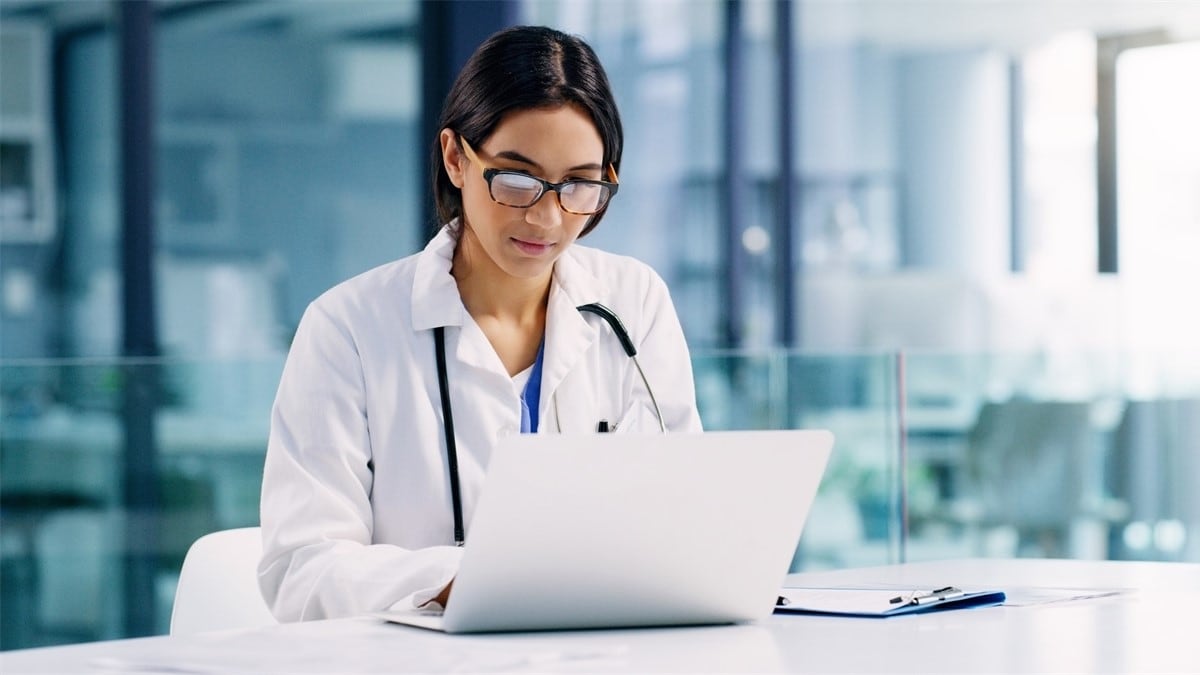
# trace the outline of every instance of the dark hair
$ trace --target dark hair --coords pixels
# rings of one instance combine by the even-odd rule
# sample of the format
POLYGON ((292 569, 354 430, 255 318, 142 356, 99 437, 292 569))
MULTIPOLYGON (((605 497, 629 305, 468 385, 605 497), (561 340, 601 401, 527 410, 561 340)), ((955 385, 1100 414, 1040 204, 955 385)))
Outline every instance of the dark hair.
MULTIPOLYGON (((616 104, 606 75, 594 51, 582 39, 550 28, 537 26, 517 26, 497 32, 479 46, 462 69, 447 96, 437 128, 438 134, 447 127, 478 149, 487 140, 508 112, 575 104, 589 114, 601 138, 604 151, 603 166, 612 165, 619 170, 623 146, 623 131, 616 104)), ((463 216, 461 191, 452 184, 445 169, 439 140, 435 137, 432 157, 433 193, 440 225, 463 216)), ((591 217, 580 237, 595 229, 608 206, 591 217)))

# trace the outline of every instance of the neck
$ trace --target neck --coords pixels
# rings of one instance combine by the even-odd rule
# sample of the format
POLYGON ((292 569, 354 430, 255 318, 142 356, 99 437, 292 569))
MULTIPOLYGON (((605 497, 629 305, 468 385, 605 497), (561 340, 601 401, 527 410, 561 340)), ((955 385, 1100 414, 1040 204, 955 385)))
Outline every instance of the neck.
POLYGON ((513 277, 491 263, 487 255, 481 250, 470 229, 465 228, 454 253, 451 274, 455 277, 460 295, 467 310, 475 320, 487 318, 524 326, 535 325, 540 326, 544 321, 552 274, 548 272, 541 277, 528 279, 513 277))

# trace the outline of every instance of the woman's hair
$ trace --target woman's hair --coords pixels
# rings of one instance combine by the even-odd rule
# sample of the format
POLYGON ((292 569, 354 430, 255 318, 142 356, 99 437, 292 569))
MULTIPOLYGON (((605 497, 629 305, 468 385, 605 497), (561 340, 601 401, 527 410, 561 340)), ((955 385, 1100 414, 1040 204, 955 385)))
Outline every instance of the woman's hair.
MULTIPOLYGON (((594 51, 581 39, 547 27, 517 26, 495 33, 475 51, 459 74, 446 98, 437 129, 450 129, 477 149, 481 147, 509 112, 575 104, 590 116, 601 138, 604 152, 602 165, 619 169, 623 146, 623 131, 616 104, 606 75, 594 51)), ((435 137, 432 155, 433 193, 440 225, 463 216, 461 191, 451 181, 445 169, 439 140, 435 137)), ((591 217, 580 237, 595 229, 608 206, 591 217)))

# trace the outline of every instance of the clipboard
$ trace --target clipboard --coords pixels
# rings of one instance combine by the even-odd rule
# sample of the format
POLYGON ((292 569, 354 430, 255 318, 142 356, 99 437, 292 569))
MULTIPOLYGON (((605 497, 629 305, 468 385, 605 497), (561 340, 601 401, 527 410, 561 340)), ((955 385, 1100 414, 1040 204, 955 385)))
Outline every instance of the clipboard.
POLYGON ((900 590, 892 589, 816 588, 782 588, 775 607, 776 614, 814 614, 842 616, 883 618, 908 614, 999 605, 1005 601, 1006 593, 998 590, 985 590, 965 591, 952 585, 940 588, 900 590))

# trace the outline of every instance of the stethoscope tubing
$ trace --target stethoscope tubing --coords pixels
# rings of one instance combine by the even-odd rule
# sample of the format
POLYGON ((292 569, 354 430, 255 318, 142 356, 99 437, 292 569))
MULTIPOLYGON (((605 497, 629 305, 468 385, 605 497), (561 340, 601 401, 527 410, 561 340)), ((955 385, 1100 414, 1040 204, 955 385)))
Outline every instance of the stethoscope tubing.
MULTIPOLYGON (((628 332, 623 323, 615 312, 601 303, 589 303, 577 307, 577 311, 591 313, 600 317, 607 322, 636 368, 649 396, 657 418, 661 432, 666 433, 665 423, 655 396, 646 376, 637 358, 637 350, 628 332)), ((561 432, 561 420, 559 429, 561 432)))
POLYGON ((445 333, 444 326, 437 326, 434 330, 436 361, 440 387, 440 394, 447 451, 451 497, 453 505, 454 525, 454 539, 456 546, 462 546, 465 542, 465 530, 462 511, 460 486, 456 445, 448 384, 445 349, 445 333))
MULTIPOLYGON (((445 326, 434 327, 435 351, 447 455, 448 469, 454 524, 454 545, 461 547, 465 542, 465 533, 457 452, 447 374, 445 348, 445 326)), ((621 344, 623 349, 632 361, 650 398, 661 432, 666 433, 665 422, 652 388, 637 358, 637 351, 623 323, 613 310, 600 303, 589 303, 577 307, 578 311, 594 314, 606 321, 621 344)), ((556 394, 553 399, 558 432, 562 430, 556 394)))

